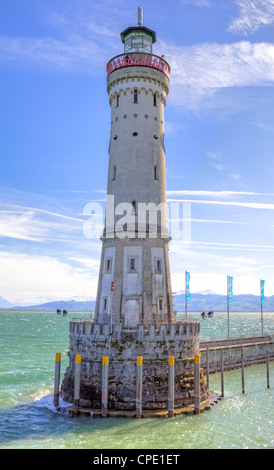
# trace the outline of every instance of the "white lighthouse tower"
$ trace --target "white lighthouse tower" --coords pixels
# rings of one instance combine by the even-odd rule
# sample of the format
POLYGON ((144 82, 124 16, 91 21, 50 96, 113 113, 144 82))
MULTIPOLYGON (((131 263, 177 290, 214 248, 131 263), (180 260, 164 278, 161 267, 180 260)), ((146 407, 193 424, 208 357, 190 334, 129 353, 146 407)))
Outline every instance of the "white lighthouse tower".
MULTIPOLYGON (((120 34, 125 51, 107 63, 107 88, 111 110, 111 127, 109 149, 109 162, 105 226, 101 237, 102 249, 96 307, 94 320, 76 319, 70 322, 70 340, 69 363, 61 388, 63 400, 70 402, 74 400, 76 383, 80 383, 79 402, 81 407, 93 410, 106 409, 106 398, 108 410, 125 413, 137 410, 140 417, 140 399, 144 410, 162 410, 167 408, 169 402, 170 384, 167 373, 168 357, 177 363, 174 372, 174 406, 178 408, 194 403, 194 358, 199 352, 200 325, 199 321, 176 321, 173 312, 168 252, 169 236, 167 222, 166 201, 164 132, 164 111, 169 88, 170 67, 164 59, 152 54, 152 46, 156 39, 156 33, 142 25, 142 10, 139 9, 138 26, 128 28, 120 34), (142 370, 143 394, 137 386, 140 382, 140 366, 142 370), (81 356, 81 373, 79 377, 78 361, 81 356), (108 395, 105 387, 108 379, 108 395)), ((208 398, 208 391, 201 376, 201 400, 208 398)))
POLYGON ((124 52, 110 60, 107 65, 107 89, 111 111, 111 125, 109 149, 109 163, 105 228, 101 238, 103 243, 94 322, 102 323, 121 324, 122 328, 134 329, 139 324, 169 324, 174 322, 168 251, 169 238, 166 210, 165 155, 164 140, 164 110, 169 89, 169 80, 170 66, 163 58, 153 54, 152 47, 156 40, 156 33, 143 25, 143 11, 138 8, 138 26, 129 27, 121 33, 121 39, 124 45, 124 52))

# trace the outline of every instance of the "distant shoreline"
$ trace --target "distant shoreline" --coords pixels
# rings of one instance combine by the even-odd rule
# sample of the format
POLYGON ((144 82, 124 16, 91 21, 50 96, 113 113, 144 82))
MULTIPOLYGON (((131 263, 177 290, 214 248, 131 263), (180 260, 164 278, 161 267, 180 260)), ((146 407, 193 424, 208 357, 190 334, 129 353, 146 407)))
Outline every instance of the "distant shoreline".
MULTIPOLYGON (((56 313, 56 310, 50 309, 39 309, 19 308, 0 308, 0 311, 14 311, 22 312, 20 311, 39 312, 56 313)), ((261 313, 261 311, 259 310, 230 310, 229 314, 230 313, 261 313)), ((92 310, 71 310, 66 312, 68 313, 66 314, 79 313, 86 313, 90 314, 95 312, 92 310)), ((208 310, 207 309, 203 310, 202 309, 198 310, 188 310, 188 313, 198 313, 204 311, 208 310)), ((227 311, 225 310, 218 310, 218 309, 213 312, 216 313, 216 312, 221 313, 227 313, 227 311)), ((264 310, 264 313, 274 313, 274 311, 272 310, 264 310)), ((176 312, 179 313, 185 313, 182 309, 176 312)), ((63 316, 62 313, 58 316, 63 316)))

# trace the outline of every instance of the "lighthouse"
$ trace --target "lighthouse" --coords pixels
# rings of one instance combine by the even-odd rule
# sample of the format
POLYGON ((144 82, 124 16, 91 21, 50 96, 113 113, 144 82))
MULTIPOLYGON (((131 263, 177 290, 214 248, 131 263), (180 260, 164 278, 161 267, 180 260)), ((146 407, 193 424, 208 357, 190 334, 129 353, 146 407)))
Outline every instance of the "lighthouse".
POLYGON ((138 8, 138 26, 129 27, 120 34, 124 49, 123 53, 111 59, 107 65, 107 88, 111 113, 111 122, 109 146, 109 159, 105 226, 102 236, 102 249, 95 316, 95 321, 101 323, 121 324, 124 328, 133 329, 141 323, 148 327, 152 323, 157 325, 174 323, 174 319, 168 249, 170 239, 167 220, 164 132, 164 111, 169 90, 170 67, 164 58, 153 54, 153 45, 156 41, 156 33, 143 25, 143 10, 138 8))
MULTIPOLYGON (((156 33, 143 25, 142 11, 139 7, 138 14, 138 25, 129 27, 120 34, 124 49, 122 54, 112 58, 107 65, 107 89, 111 113, 106 211, 104 228, 101 236, 102 248, 95 314, 93 320, 75 319, 70 322, 69 364, 61 388, 61 395, 65 401, 77 403, 77 409, 102 410, 102 416, 106 416, 107 412, 136 413, 141 418, 143 410, 166 410, 170 402, 170 393, 175 407, 193 405, 195 392, 194 387, 194 357, 199 358, 200 323, 196 321, 176 321, 173 310, 168 249, 170 239, 167 220, 164 134, 164 111, 169 90, 170 67, 164 58, 153 54, 152 48, 156 40, 156 33), (172 387, 168 374, 172 366, 172 387)), ((201 400, 208 398, 208 391, 201 374, 200 393, 201 400)))

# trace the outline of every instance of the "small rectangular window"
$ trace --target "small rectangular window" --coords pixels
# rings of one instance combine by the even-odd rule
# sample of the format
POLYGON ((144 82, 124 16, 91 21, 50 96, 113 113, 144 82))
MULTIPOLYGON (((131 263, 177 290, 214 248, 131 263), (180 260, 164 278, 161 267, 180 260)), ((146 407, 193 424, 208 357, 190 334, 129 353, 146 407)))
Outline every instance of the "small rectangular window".
POLYGON ((134 90, 134 103, 138 103, 138 91, 136 90, 134 90))
POLYGON ((157 167, 157 165, 155 165, 154 168, 154 180, 158 180, 157 167))
POLYGON ((112 169, 112 181, 116 180, 116 165, 114 165, 112 169))
POLYGON ((157 105, 157 99, 156 92, 153 97, 154 104, 155 108, 157 105))
POLYGON ((119 95, 117 95, 116 98, 116 107, 119 107, 119 95))
POLYGON ((107 311, 108 304, 108 300, 107 297, 104 297, 103 302, 103 310, 106 311, 107 311))
POLYGON ((159 310, 162 311, 163 309, 163 299, 159 299, 159 310))
POLYGON ((129 256, 128 258, 128 262, 127 266, 128 268, 128 272, 137 272, 137 258, 133 256, 129 256))

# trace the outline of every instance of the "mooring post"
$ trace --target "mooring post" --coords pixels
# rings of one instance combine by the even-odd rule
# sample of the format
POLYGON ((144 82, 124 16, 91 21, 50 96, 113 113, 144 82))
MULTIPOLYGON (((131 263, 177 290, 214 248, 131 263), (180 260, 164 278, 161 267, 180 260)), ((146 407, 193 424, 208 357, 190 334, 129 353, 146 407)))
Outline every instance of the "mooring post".
POLYGON ((224 397, 224 370, 223 355, 223 351, 221 348, 220 352, 221 358, 221 396, 224 397))
POLYGON ((142 364, 143 360, 142 356, 137 356, 137 370, 136 389, 136 418, 142 418, 142 370, 142 364))
POLYGON ((80 383, 81 363, 81 354, 76 354, 75 357, 75 362, 74 381, 74 408, 73 412, 74 416, 79 414, 80 400, 80 383))
POLYGON ((108 364, 109 360, 108 356, 103 356, 102 359, 102 417, 107 417, 108 399, 108 364))
POLYGON ((267 371, 267 386, 268 390, 270 388, 269 373, 269 351, 267 351, 266 361, 267 371))
POLYGON ((196 354, 194 357, 194 383, 195 387, 194 396, 194 414, 200 414, 200 354, 196 354))
POLYGON ((244 350, 242 347, 241 354, 241 367, 242 383, 242 393, 245 393, 244 375, 244 350))
POLYGON ((207 388, 209 388, 209 349, 207 346, 206 353, 206 370, 207 384, 207 388))
POLYGON ((54 390, 54 405, 56 408, 59 407, 59 393, 60 379, 60 375, 61 357, 61 353, 56 353, 55 366, 55 371, 54 390))
POLYGON ((169 368, 168 385, 168 416, 173 418, 174 414, 174 356, 169 356, 168 360, 169 364, 169 368))

